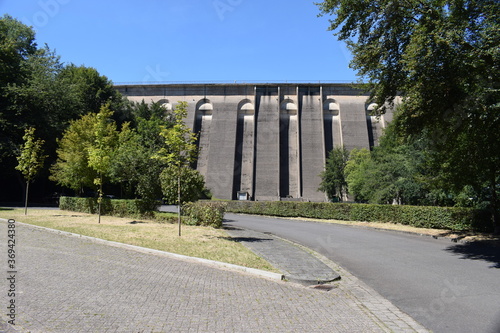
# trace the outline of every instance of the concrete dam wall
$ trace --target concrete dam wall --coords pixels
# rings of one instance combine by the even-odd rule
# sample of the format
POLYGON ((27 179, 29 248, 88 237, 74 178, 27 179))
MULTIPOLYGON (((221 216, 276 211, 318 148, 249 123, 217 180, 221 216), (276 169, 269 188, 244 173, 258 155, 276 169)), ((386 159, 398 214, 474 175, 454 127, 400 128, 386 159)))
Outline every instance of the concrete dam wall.
POLYGON ((388 112, 380 118, 369 115, 374 106, 366 103, 368 95, 350 85, 342 84, 169 84, 147 85, 117 85, 117 89, 131 101, 160 102, 169 110, 182 100, 188 102, 188 116, 185 123, 199 134, 198 144, 200 151, 196 167, 205 178, 206 184, 216 198, 225 199, 237 199, 239 191, 248 193, 250 200, 287 200, 326 201, 326 195, 317 190, 321 181, 319 174, 323 171, 328 152, 337 146, 343 146, 350 150, 354 148, 370 148, 376 145, 386 123, 392 119, 392 113, 388 112))

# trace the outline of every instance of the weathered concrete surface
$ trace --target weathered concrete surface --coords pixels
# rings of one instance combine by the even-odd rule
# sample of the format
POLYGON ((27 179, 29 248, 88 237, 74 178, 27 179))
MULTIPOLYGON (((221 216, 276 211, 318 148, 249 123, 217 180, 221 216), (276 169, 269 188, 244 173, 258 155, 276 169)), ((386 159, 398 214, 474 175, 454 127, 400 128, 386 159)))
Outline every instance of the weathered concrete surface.
MULTIPOLYGON (((302 197, 312 201, 325 201, 325 194, 318 191, 321 180, 318 175, 324 170, 326 152, 325 143, 326 134, 322 131, 324 124, 322 105, 320 93, 320 87, 299 87, 300 115, 300 135, 301 157, 301 173, 302 197)), ((328 151, 332 149, 331 146, 328 151)))
POLYGON ((263 87, 256 90, 256 115, 257 121, 256 125, 255 168, 255 192, 253 197, 257 200, 279 200, 280 160, 279 148, 280 140, 280 122, 278 96, 278 87, 263 87))
POLYGON ((161 85, 123 85, 115 87, 132 101, 161 102, 173 107, 179 101, 186 101, 188 105, 187 125, 199 134, 199 145, 201 149, 196 168, 205 176, 207 185, 216 198, 236 199, 238 191, 247 192, 252 200, 278 200, 286 198, 297 200, 326 201, 326 196, 317 190, 320 183, 320 174, 324 168, 326 156, 334 147, 344 145, 347 149, 372 147, 376 145, 386 123, 392 119, 392 112, 389 112, 380 119, 368 115, 373 106, 367 104, 367 94, 348 85, 340 84, 165 84, 161 85))
POLYGON ((255 129, 255 115, 254 106, 251 102, 245 101, 239 109, 237 124, 236 151, 235 151, 233 193, 244 192, 248 194, 253 194, 254 182, 254 143, 255 139, 254 135, 255 129))

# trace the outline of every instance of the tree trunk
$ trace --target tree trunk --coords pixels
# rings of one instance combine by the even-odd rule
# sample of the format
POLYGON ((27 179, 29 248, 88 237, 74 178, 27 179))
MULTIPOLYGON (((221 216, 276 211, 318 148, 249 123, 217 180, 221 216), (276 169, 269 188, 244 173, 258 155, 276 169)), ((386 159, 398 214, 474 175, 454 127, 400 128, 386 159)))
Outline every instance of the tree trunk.
POLYGON ((179 169, 178 178, 178 235, 180 238, 181 234, 181 180, 180 171, 179 169))
POLYGON ((25 208, 24 215, 27 215, 28 200, 29 186, 29 181, 27 181, 26 184, 25 202, 25 208))
POLYGON ((98 224, 102 223, 101 222, 101 198, 98 198, 98 224))
POLYGON ((103 193, 102 186, 103 178, 101 174, 100 179, 98 203, 98 224, 102 223, 101 222, 101 206, 103 197, 103 193))

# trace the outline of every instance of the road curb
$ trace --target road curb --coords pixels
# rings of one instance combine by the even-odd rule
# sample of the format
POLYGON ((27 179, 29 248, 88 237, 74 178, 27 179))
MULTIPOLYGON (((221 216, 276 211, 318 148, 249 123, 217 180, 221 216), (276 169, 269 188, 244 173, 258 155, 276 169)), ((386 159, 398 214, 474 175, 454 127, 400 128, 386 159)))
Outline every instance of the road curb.
POLYGON ((310 248, 302 245, 296 242, 280 237, 276 235, 272 234, 272 236, 284 242, 287 242, 299 248, 315 257, 322 262, 327 266, 332 269, 332 276, 325 278, 305 279, 291 275, 283 275, 286 280, 308 286, 313 285, 318 285, 325 284, 341 280, 342 278, 340 274, 336 270, 336 264, 324 256, 310 248))
MULTIPOLYGON (((195 257, 188 256, 169 252, 142 247, 93 237, 73 233, 25 223, 16 221, 16 224, 19 224, 36 229, 42 230, 70 237, 74 237, 87 240, 94 242, 116 247, 127 249, 147 254, 152 254, 195 263, 198 263, 214 267, 233 271, 242 272, 248 274, 273 280, 284 281, 284 275, 277 273, 256 269, 218 261, 195 257)), ((7 219, 0 218, 1 221, 7 222, 7 219)))
POLYGON ((341 276, 337 275, 336 277, 328 278, 308 279, 304 279, 299 277, 295 277, 292 275, 284 275, 284 280, 300 284, 305 286, 309 286, 320 285, 329 283, 341 280, 341 276))

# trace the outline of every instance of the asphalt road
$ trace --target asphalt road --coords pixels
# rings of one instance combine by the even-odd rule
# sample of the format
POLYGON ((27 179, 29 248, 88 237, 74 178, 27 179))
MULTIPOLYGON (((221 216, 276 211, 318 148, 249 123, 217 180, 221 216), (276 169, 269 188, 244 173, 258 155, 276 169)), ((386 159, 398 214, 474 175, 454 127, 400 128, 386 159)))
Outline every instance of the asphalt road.
POLYGON ((500 333, 500 248, 484 244, 454 243, 448 240, 410 234, 341 225, 231 214, 226 214, 227 224, 263 232, 268 232, 311 248, 337 263, 373 288, 384 297, 425 326, 435 332, 477 332, 500 333))

